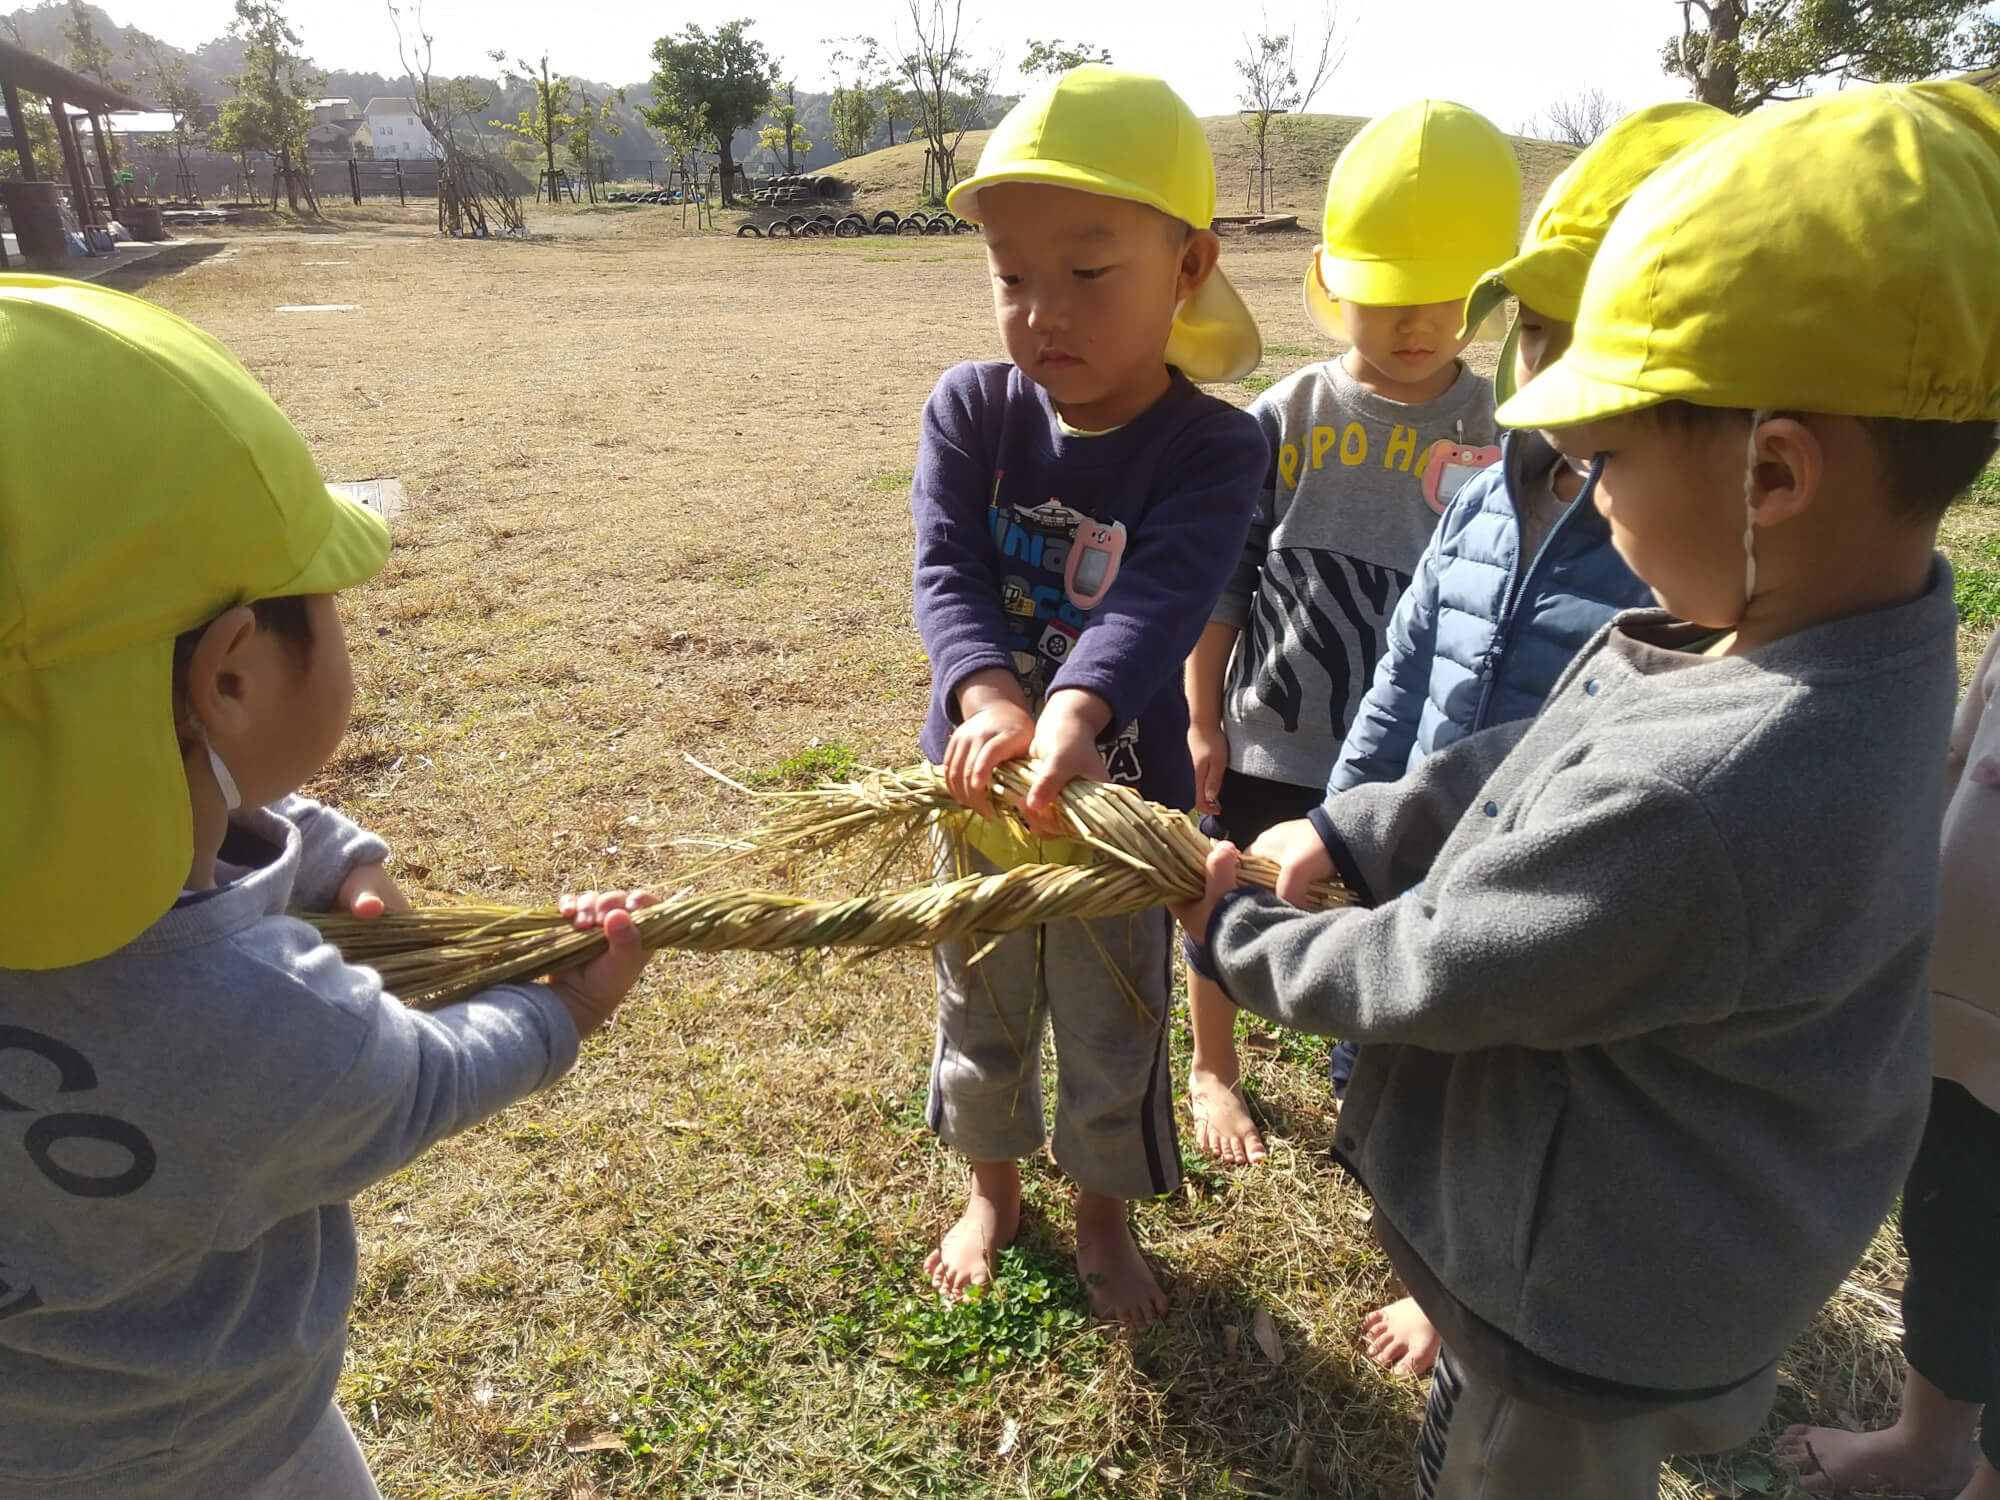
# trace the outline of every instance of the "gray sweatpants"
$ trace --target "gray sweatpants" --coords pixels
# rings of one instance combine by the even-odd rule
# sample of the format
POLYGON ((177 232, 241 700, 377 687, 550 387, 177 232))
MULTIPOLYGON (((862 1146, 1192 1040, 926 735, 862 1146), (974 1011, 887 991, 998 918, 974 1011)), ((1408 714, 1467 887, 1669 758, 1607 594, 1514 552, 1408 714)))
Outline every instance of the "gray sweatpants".
POLYGON ((382 1500, 350 1427, 336 1405, 331 1403, 300 1449, 281 1468, 253 1487, 242 1500, 382 1500))
MULTIPOLYGON (((938 1028, 929 1088, 928 1122, 944 1141, 971 1161, 1021 1160, 1039 1149, 1045 1138, 1040 1074, 1041 1030, 1045 1016, 1053 1030, 1058 1069, 1053 1155, 1064 1172, 1085 1191, 1127 1200, 1170 1193, 1182 1181, 1179 1149, 1172 1112, 1167 1027, 1171 998, 1172 923, 1164 908, 1125 918, 1062 921, 1002 937, 972 964, 984 944, 947 943, 933 949, 938 993, 938 1028)), ((991 873, 996 867, 968 848, 958 861, 965 869, 991 873)))
POLYGON ((1472 1375, 1446 1350, 1440 1353, 1418 1450, 1419 1496, 1424 1500, 1657 1500, 1661 1466, 1670 1454, 1719 1452, 1738 1446, 1756 1433, 1770 1410, 1776 1387, 1775 1367, 1721 1396, 1669 1406, 1616 1421, 1587 1422, 1529 1404, 1472 1375))

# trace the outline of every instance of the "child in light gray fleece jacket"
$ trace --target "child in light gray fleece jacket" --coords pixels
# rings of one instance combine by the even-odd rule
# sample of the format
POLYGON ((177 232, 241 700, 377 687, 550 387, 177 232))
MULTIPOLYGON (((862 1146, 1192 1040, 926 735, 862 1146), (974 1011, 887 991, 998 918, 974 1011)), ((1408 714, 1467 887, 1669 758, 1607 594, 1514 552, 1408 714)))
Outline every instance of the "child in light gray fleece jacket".
POLYGON ((295 790, 329 761, 346 730, 354 689, 334 592, 364 582, 386 561, 390 538, 380 518, 328 492, 300 435, 223 347, 162 309, 118 292, 55 278, 0 276, 0 658, 0 1500, 373 1500, 378 1492, 334 1398, 358 1268, 351 1198, 448 1135, 557 1080, 638 978, 645 960, 628 912, 650 897, 594 893, 566 903, 579 926, 602 925, 609 951, 548 984, 507 984, 428 1014, 408 1009, 291 912, 342 909, 364 919, 407 904, 383 869, 384 844, 295 790), (107 390, 122 414, 114 429, 79 426, 107 390), (52 486, 57 472, 90 504, 67 504, 52 486))
POLYGON ((1538 717, 1477 732, 1432 754, 1400 782, 1351 788, 1256 846, 1281 864, 1281 895, 1338 870, 1361 904, 1316 914, 1234 888, 1235 851, 1218 845, 1205 898, 1178 911, 1231 1000, 1267 1018, 1363 1042, 1337 1141, 1373 1193, 1387 1257, 1444 1338, 1416 1463, 1425 1500, 1653 1499, 1666 1455, 1732 1448, 1755 1433, 1771 1403, 1777 1360, 1871 1241, 1914 1158, 1931 1095, 1931 945, 1938 912, 1939 777, 1955 695, 1957 623, 1950 568, 1933 551, 1940 518, 1996 451, 2000 104, 1968 86, 1854 89, 1759 114, 1668 165, 1633 196, 1591 268, 1571 350, 1499 409, 1503 425, 1543 430, 1571 463, 1594 463, 1614 545, 1664 608, 1617 615, 1562 674, 1538 717))

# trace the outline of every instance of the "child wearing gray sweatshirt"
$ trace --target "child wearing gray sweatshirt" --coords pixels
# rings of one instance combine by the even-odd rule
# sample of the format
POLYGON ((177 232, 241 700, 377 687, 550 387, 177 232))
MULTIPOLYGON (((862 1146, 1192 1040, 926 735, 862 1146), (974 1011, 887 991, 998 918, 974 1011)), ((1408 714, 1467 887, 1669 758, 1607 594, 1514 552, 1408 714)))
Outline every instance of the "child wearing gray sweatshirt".
POLYGON ((1256 848, 1281 862, 1281 896, 1338 870, 1361 904, 1319 915, 1234 889, 1235 850, 1217 846, 1206 896, 1178 913, 1231 1000, 1269 1019, 1363 1041, 1337 1143, 1375 1195, 1377 1236, 1444 1343, 1415 1460, 1423 1497, 1653 1499, 1666 1455, 1731 1448, 1757 1431, 1774 1393, 1776 1361, 1872 1239, 1914 1158, 1931 1097, 1930 950, 1938 912, 1939 778, 1955 695, 1957 626, 1950 569, 1933 551, 1943 511, 1993 457, 1999 408, 2000 102, 1962 84, 1866 88, 1764 111, 1675 161, 1635 193, 1592 266, 1570 351, 1498 411, 1503 425, 1544 429, 1569 461, 1594 464, 1615 547, 1665 608, 1620 614, 1582 650, 1535 718, 1477 732, 1433 754, 1401 782, 1352 788, 1256 848))
POLYGON ((222 346, 150 303, 82 283, 0 275, 0 443, 12 478, 57 472, 91 504, 19 503, 0 491, 0 829, 0 1500, 371 1500, 378 1493, 334 1398, 357 1271, 352 1197, 450 1134, 559 1079, 644 966, 624 892, 567 903, 580 927, 602 923, 611 950, 558 983, 505 985, 429 1015, 407 1009, 289 912, 341 908, 364 918, 407 904, 381 866, 386 846, 295 788, 327 762, 346 728, 353 687, 333 592, 365 581, 388 556, 381 520, 327 491, 301 438, 222 346), (122 415, 112 438, 75 432, 76 414, 110 395, 122 415))

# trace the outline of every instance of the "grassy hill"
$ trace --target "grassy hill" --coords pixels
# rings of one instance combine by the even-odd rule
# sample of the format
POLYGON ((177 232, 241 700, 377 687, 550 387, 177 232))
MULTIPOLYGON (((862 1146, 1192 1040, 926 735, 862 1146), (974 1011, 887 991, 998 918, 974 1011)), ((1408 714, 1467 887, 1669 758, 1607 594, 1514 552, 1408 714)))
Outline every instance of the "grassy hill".
MULTIPOLYGON (((1269 147, 1270 205, 1275 212, 1298 212, 1307 226, 1317 222, 1332 162, 1366 120, 1355 116, 1309 115, 1274 121, 1269 147)), ((903 208, 916 204, 922 192, 924 152, 922 142, 901 144, 840 163, 819 166, 854 184, 858 200, 868 206, 903 208)), ((1218 213, 1244 212, 1246 191, 1252 189, 1255 149, 1243 121, 1232 115, 1204 119, 1218 174, 1218 213)), ((1513 137, 1524 180, 1524 215, 1531 213, 1546 186, 1577 153, 1572 147, 1551 142, 1513 137)), ((969 132, 957 156, 962 175, 971 174, 988 132, 969 132)))

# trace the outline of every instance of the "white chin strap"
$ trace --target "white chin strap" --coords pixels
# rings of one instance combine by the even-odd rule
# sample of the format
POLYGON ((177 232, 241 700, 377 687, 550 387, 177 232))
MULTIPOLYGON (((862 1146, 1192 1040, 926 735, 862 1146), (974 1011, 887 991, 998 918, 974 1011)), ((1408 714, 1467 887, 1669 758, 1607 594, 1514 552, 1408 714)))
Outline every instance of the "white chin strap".
POLYGON ((1757 580, 1755 549, 1756 535, 1755 478, 1757 435, 1761 425, 1771 417, 1771 412, 1759 410, 1752 413, 1750 433, 1746 445, 1744 482, 1745 528, 1743 539, 1745 558, 1745 609, 1755 597, 1757 580))
POLYGON ((241 808, 242 802, 238 787, 230 771, 216 750, 211 745, 206 747, 209 761, 213 775, 224 798, 227 810, 233 812, 241 808))

